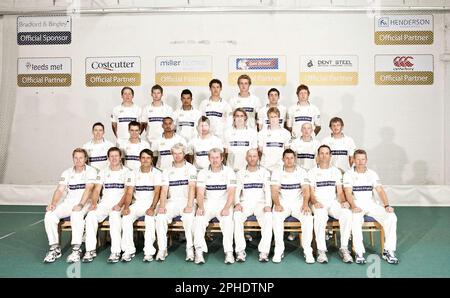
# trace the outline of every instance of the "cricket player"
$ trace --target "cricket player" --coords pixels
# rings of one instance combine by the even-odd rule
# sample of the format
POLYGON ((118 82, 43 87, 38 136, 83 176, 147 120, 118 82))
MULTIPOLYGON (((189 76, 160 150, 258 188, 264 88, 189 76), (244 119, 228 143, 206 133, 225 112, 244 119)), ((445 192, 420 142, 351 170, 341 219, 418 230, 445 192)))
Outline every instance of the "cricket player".
POLYGON ((188 89, 184 89, 181 93, 181 98, 182 106, 173 113, 173 118, 175 125, 176 133, 184 138, 187 143, 191 140, 197 137, 198 129, 197 131, 198 121, 202 115, 199 110, 195 109, 192 105, 192 92, 188 89))
POLYGON ((243 74, 238 77, 237 83, 239 88, 239 92, 237 96, 231 98, 229 102, 233 112, 238 108, 243 109, 246 113, 248 117, 247 122, 248 127, 255 130, 257 129, 256 122, 256 118, 257 112, 261 107, 261 100, 256 96, 250 93, 249 90, 252 82, 250 76, 243 74))
POLYGON ((144 149, 150 149, 150 145, 147 141, 140 139, 140 125, 137 121, 133 121, 129 123, 129 131, 130 137, 127 141, 118 142, 118 147, 122 150, 123 154, 122 155, 124 159, 124 164, 132 170, 139 169, 141 165, 140 163, 139 156, 140 152, 144 149))
POLYGON ((280 127, 285 127, 285 123, 287 116, 287 110, 285 106, 279 103, 280 95, 279 90, 275 88, 271 88, 268 92, 268 103, 258 111, 257 115, 258 129, 259 131, 265 128, 269 125, 269 120, 267 116, 267 111, 272 107, 276 107, 280 111, 280 115, 279 120, 280 127))
POLYGON ((122 142, 128 140, 129 136, 128 125, 131 121, 140 121, 140 117, 142 113, 142 109, 137 105, 133 102, 134 90, 130 87, 123 87, 121 91, 122 103, 114 108, 111 115, 111 119, 113 132, 117 139, 117 142, 122 142))
POLYGON ((301 136, 290 141, 289 148, 296 152, 297 160, 297 165, 303 168, 307 171, 317 166, 316 157, 317 150, 321 143, 312 135, 313 131, 312 124, 308 122, 302 123, 301 132, 301 136))
POLYGON ((100 170, 108 165, 107 160, 107 152, 109 148, 114 147, 114 144, 104 138, 104 124, 98 122, 93 125, 92 129, 93 137, 90 141, 84 144, 82 148, 86 150, 88 154, 89 165, 93 167, 98 170, 100 170))

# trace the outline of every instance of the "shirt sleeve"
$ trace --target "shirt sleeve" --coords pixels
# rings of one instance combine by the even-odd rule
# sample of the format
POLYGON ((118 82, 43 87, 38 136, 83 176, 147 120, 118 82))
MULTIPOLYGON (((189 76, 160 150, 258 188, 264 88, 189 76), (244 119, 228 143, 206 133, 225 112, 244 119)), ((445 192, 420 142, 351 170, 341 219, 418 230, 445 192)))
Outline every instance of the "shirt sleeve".
MULTIPOLYGON (((155 186, 159 186, 164 185, 163 182, 163 173, 159 170, 158 170, 155 172, 154 183, 155 186)), ((167 180, 167 186, 168 184, 168 178, 167 180)))
POLYGON ((97 170, 96 170, 93 168, 89 168, 89 169, 86 174, 86 183, 89 184, 95 183, 97 174, 97 170))
POLYGON ((307 172, 307 179, 309 180, 309 184, 313 187, 315 188, 316 186, 316 182, 315 171, 312 169, 307 172))
POLYGON ((293 116, 291 110, 293 109, 289 109, 287 112, 287 114, 286 123, 287 127, 292 127, 292 118, 293 116))
POLYGON ((228 187, 235 187, 237 186, 236 175, 232 169, 230 168, 228 168, 227 179, 228 180, 227 183, 228 187))
POLYGON ((118 116, 115 109, 114 108, 111 114, 111 122, 118 122, 118 116))
POLYGON ((68 184, 69 177, 69 173, 67 170, 65 171, 61 174, 61 176, 59 180, 59 185, 62 185, 67 186, 68 184))
POLYGON ((169 186, 169 179, 168 170, 163 170, 162 174, 161 175, 161 185, 165 186, 169 186))
POLYGON ((343 179, 341 171, 335 168, 334 171, 334 178, 337 186, 342 185, 343 183, 343 179))
POLYGON ((197 178, 197 186, 200 187, 204 187, 202 188, 206 187, 206 172, 205 170, 201 170, 198 175, 197 178))
POLYGON ((379 177, 377 173, 372 171, 373 185, 374 188, 380 186, 382 186, 382 184, 379 177))
POLYGON ((352 177, 351 172, 348 171, 344 174, 343 179, 343 184, 344 188, 351 188, 353 185, 353 181, 352 177))
POLYGON ((314 118, 314 125, 316 126, 320 126, 321 124, 321 120, 320 122, 321 118, 320 111, 316 106, 314 118))
POLYGON ((302 168, 300 168, 300 180, 301 186, 306 185, 311 185, 311 182, 306 171, 302 168))
POLYGON ((276 186, 280 186, 281 182, 281 172, 277 170, 277 171, 272 172, 271 178, 270 181, 270 185, 276 186))
POLYGON ((141 117, 140 121, 144 123, 147 123, 148 121, 148 114, 147 109, 145 106, 142 110, 141 117))
POLYGON ((354 140, 351 138, 347 139, 349 140, 348 145, 348 154, 349 156, 353 156, 355 149, 356 151, 356 146, 354 140))
POLYGON ((191 182, 196 182, 197 180, 197 171, 195 167, 194 166, 190 166, 188 172, 189 178, 188 176, 188 181, 191 182))
POLYGON ((97 184, 103 184, 105 176, 105 172, 104 170, 100 170, 100 171, 97 175, 94 183, 97 184))
POLYGON ((134 172, 130 171, 132 170, 127 170, 125 178, 125 186, 135 186, 135 177, 134 172))

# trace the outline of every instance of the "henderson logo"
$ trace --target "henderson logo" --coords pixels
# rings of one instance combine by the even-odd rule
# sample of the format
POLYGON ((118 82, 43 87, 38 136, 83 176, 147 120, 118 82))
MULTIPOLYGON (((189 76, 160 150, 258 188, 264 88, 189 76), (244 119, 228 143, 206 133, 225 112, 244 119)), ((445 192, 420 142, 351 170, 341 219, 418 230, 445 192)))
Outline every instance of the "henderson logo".
POLYGON ((428 45, 433 43, 434 36, 433 31, 433 15, 392 15, 388 16, 381 16, 375 17, 374 28, 375 26, 374 40, 376 45, 428 45))
POLYGON ((87 57, 85 62, 86 72, 85 78, 86 86, 90 87, 105 86, 121 86, 126 85, 135 86, 139 86, 141 82, 141 66, 140 57, 136 56, 122 56, 117 57, 87 57))

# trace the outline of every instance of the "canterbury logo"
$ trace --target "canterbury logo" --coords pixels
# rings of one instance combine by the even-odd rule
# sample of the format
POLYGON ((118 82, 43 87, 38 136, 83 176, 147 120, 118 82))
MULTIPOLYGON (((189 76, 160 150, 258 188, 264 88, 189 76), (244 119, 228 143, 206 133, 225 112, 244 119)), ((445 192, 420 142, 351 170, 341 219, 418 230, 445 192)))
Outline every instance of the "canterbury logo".
POLYGON ((414 58, 410 56, 398 56, 394 58, 393 63, 396 67, 411 67, 415 65, 410 61, 409 60, 414 58))

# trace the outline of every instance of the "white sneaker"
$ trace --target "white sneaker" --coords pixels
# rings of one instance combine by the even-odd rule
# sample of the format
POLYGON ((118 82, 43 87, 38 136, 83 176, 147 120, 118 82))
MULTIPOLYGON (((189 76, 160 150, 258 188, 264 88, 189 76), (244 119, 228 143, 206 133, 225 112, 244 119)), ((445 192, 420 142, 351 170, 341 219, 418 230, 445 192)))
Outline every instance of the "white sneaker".
POLYGON ((366 260, 364 256, 364 254, 360 253, 362 254, 356 254, 355 259, 355 263, 358 264, 366 264, 366 260))
POLYGON ((383 250, 382 258, 388 262, 390 264, 398 264, 399 262, 398 258, 395 255, 394 251, 391 251, 383 250))
POLYGON ((346 248, 340 248, 339 251, 339 255, 342 259, 344 263, 352 263, 353 261, 353 259, 348 249, 346 248))
POLYGON ((186 257, 185 261, 194 261, 194 249, 192 248, 190 248, 186 250, 186 257))
POLYGON ((272 262, 276 263, 280 263, 283 258, 284 258, 284 254, 280 254, 282 255, 274 255, 272 259, 272 262))
POLYGON ((225 264, 233 264, 235 261, 234 257, 233 252, 226 252, 225 255, 225 264))
POLYGON ((245 262, 246 258, 246 252, 244 251, 239 251, 241 252, 237 252, 236 255, 236 261, 239 262, 245 262))
POLYGON ((162 250, 164 251, 159 250, 156 256, 156 260, 159 261, 164 261, 165 259, 168 255, 167 250, 162 250))
POLYGON ((294 241, 296 238, 296 234, 291 232, 291 234, 290 232, 287 238, 289 241, 294 241))
POLYGON ((269 260, 268 253, 260 252, 259 257, 259 261, 262 262, 269 262, 269 260))
POLYGON ((153 260, 153 255, 144 255, 143 262, 152 262, 153 260))
POLYGON ((325 251, 321 250, 318 250, 317 262, 320 263, 328 263, 328 259, 325 251))
POLYGON ((86 251, 82 259, 82 262, 92 262, 93 260, 96 256, 96 251, 86 251))
POLYGON ((66 262, 69 263, 75 263, 80 261, 81 260, 81 256, 82 252, 81 248, 79 249, 72 249, 72 250, 71 254, 67 257, 66 262))
POLYGON ((129 262, 134 258, 135 254, 133 253, 134 254, 123 253, 122 258, 121 256, 121 261, 125 262, 129 262))
POLYGON ((246 234, 244 235, 246 240, 246 241, 251 242, 253 239, 251 234, 246 234))
POLYGON ((120 258, 120 253, 111 253, 107 261, 109 263, 115 263, 119 262, 120 258))
POLYGON ((308 253, 304 253, 305 262, 308 264, 312 264, 315 263, 315 260, 313 256, 312 252, 308 253))
POLYGON ((201 251, 197 251, 195 252, 195 256, 194 263, 197 264, 204 264, 205 262, 205 260, 203 256, 203 252, 201 251))
POLYGON ((50 248, 50 249, 47 253, 44 259, 44 263, 52 263, 57 259, 61 257, 61 251, 60 247, 53 247, 55 248, 50 248))

